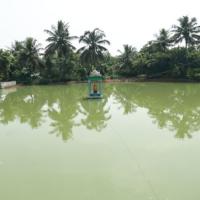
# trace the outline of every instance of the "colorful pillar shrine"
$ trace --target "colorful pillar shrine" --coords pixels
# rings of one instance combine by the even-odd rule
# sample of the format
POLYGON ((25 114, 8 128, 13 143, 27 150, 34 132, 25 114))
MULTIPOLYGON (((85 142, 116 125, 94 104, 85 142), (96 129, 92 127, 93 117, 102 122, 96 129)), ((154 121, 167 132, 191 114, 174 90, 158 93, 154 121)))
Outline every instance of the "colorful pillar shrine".
POLYGON ((88 78, 88 98, 91 99, 98 99, 103 97, 102 91, 103 87, 102 89, 103 78, 99 71, 93 70, 90 74, 90 76, 88 78))

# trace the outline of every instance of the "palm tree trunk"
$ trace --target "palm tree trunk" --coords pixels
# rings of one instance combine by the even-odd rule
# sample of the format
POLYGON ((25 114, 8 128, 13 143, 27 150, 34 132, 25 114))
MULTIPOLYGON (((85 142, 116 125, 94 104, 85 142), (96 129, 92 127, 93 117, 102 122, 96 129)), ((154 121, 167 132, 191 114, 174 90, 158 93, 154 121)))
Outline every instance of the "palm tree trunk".
POLYGON ((186 49, 188 48, 188 44, 186 39, 185 41, 185 45, 186 49))

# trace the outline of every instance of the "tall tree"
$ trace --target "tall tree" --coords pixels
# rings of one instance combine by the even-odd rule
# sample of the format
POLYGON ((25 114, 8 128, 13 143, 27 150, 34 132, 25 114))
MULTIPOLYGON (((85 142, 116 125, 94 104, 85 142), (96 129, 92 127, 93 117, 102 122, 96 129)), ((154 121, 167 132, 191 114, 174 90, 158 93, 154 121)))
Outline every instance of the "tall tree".
POLYGON ((153 42, 156 44, 159 51, 164 52, 168 49, 169 46, 170 48, 171 42, 169 34, 169 30, 168 32, 167 30, 163 28, 163 29, 160 30, 159 35, 156 35, 156 40, 153 42))
POLYGON ((73 66, 72 59, 73 55, 73 51, 76 48, 72 45, 71 41, 77 38, 76 36, 70 36, 69 31, 69 25, 65 23, 62 21, 58 21, 57 26, 53 26, 52 25, 51 30, 45 30, 45 32, 49 34, 49 36, 46 41, 50 43, 46 46, 46 49, 45 54, 47 58, 51 60, 51 63, 55 63, 54 69, 57 69, 57 79, 59 81, 63 81, 71 79, 71 77, 73 66))
POLYGON ((31 77, 31 79, 35 76, 34 74, 38 72, 39 72, 40 62, 40 56, 39 58, 41 47, 40 49, 40 44, 38 44, 36 39, 31 38, 27 38, 23 43, 23 47, 21 52, 20 54, 20 58, 23 64, 23 69, 26 74, 31 77))
POLYGON ((96 28, 92 31, 87 31, 80 37, 79 42, 85 44, 85 46, 81 47, 78 51, 81 55, 80 54, 81 63, 85 65, 89 65, 89 70, 91 70, 93 68, 97 68, 97 67, 104 58, 104 53, 108 51, 104 46, 105 44, 110 45, 110 43, 108 40, 104 39, 105 37, 105 33, 99 29, 97 28, 96 28))
POLYGON ((121 55, 119 57, 120 71, 128 75, 132 75, 130 74, 133 69, 132 70, 133 66, 133 59, 134 57, 137 53, 136 48, 126 44, 127 45, 123 45, 123 51, 119 51, 121 55))
POLYGON ((13 71, 15 75, 14 77, 19 81, 29 82, 36 78, 40 75, 40 69, 41 65, 40 50, 41 50, 40 46, 41 46, 37 41, 36 39, 30 37, 25 40, 21 42, 17 41, 12 45, 11 51, 13 55, 15 58, 15 66, 13 69, 13 71))
POLYGON ((74 50, 75 48, 72 44, 71 42, 72 40, 78 38, 75 36, 70 36, 69 31, 69 25, 62 21, 58 21, 57 26, 53 26, 52 25, 51 30, 45 30, 46 33, 50 35, 49 36, 46 40, 49 43, 46 48, 46 54, 52 54, 57 53, 58 57, 62 57, 62 56, 66 57, 69 54, 70 50, 74 50))
POLYGON ((41 48, 40 47, 41 45, 37 43, 37 40, 30 37, 31 38, 27 38, 23 43, 22 54, 22 58, 23 56, 24 60, 27 64, 31 64, 33 69, 33 72, 38 65, 39 63, 39 57, 41 48))
POLYGON ((197 23, 197 19, 193 17, 193 18, 190 19, 188 16, 184 16, 178 19, 179 25, 173 25, 172 30, 172 31, 174 34, 172 37, 173 42, 176 44, 181 43, 183 40, 185 43, 185 47, 187 48, 196 44, 199 43, 200 39, 200 27, 197 23))

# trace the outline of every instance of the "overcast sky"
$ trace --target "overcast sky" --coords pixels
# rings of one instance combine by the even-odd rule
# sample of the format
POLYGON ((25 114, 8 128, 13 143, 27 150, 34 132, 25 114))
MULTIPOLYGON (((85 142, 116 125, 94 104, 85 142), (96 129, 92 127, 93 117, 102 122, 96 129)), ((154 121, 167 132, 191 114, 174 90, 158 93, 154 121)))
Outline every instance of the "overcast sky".
POLYGON ((176 24, 178 18, 184 15, 188 15, 191 17, 196 17, 200 23, 200 4, 199 0, 192 0, 188 1, 182 0, 101 0, 0 0, 0 48, 5 48, 11 46, 12 42, 16 40, 23 40, 29 36, 36 38, 44 47, 47 34, 42 30, 50 28, 52 24, 56 24, 59 19, 70 23, 70 34, 79 36, 84 33, 85 30, 92 30, 97 27, 103 30, 106 34, 107 38, 111 43, 109 49, 112 54, 116 54, 117 50, 122 48, 122 44, 129 44, 134 46, 139 49, 149 40, 153 39, 155 34, 162 28, 170 28, 172 24, 176 24))

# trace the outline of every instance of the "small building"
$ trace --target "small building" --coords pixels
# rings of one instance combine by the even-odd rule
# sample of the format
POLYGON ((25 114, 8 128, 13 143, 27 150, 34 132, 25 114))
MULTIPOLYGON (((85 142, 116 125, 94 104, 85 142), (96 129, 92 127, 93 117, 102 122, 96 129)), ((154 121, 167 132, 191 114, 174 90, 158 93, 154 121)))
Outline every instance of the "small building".
POLYGON ((102 85, 103 79, 102 75, 98 71, 94 70, 90 73, 90 76, 88 78, 88 98, 91 99, 98 99, 103 97, 102 85))

